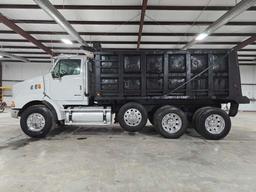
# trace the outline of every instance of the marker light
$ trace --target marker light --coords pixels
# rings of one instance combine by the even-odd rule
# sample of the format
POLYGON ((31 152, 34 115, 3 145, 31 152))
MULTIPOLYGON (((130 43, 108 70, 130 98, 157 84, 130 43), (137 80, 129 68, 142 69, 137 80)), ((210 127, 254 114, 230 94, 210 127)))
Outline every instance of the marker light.
POLYGON ((69 45, 72 45, 74 43, 70 40, 68 39, 61 39, 62 42, 69 45))
POLYGON ((197 41, 200 41, 206 38, 208 35, 207 33, 200 33, 196 38, 197 41))

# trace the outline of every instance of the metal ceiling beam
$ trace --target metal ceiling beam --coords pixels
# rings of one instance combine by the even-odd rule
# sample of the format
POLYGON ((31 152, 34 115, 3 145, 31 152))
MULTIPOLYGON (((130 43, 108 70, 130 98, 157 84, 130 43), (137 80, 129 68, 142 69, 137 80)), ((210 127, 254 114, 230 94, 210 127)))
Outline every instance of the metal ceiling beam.
MULTIPOLYGON (((30 46, 17 46, 9 45, 11 46, 7 45, 4 45, 0 47, 3 49, 38 49, 38 47, 30 46)), ((76 50, 79 48, 73 47, 55 47, 55 46, 51 48, 56 49, 71 50, 76 50)))
POLYGON ((33 43, 35 45, 43 50, 50 55, 54 56, 54 54, 51 50, 51 49, 45 46, 40 42, 36 39, 21 28, 17 25, 11 20, 6 17, 0 13, 0 22, 1 22, 14 31, 18 34, 19 34, 29 41, 33 43))
POLYGON ((44 52, 35 52, 23 50, 24 51, 15 51, 11 50, 7 52, 10 52, 8 53, 15 54, 35 54, 42 55, 46 55, 46 53, 44 52))
MULTIPOLYGON (((36 51, 32 50, 27 50, 24 49, 20 50, 13 50, 7 51, 14 54, 14 53, 18 53, 17 54, 21 52, 22 53, 26 54, 30 53, 39 54, 46 54, 43 52, 39 52, 35 50, 36 51)), ((255 52, 256 55, 256 49, 243 49, 241 50, 237 53, 242 54, 246 54, 246 52, 255 52)), ((120 48, 104 48, 101 50, 120 50, 120 48)), ((134 50, 134 48, 121 48, 121 50, 134 50)), ((166 50, 166 48, 157 48, 157 50, 166 50)), ((141 48, 141 50, 153 50, 151 49, 141 48)), ((176 49, 171 49, 174 50, 176 49)), ((249 53, 252 54, 254 53, 249 53)), ((56 51, 57 53, 57 50, 56 51)))
MULTIPOLYGON (((38 52, 28 51, 24 50, 26 51, 7 51, 10 53, 15 54, 19 54, 19 56, 22 55, 24 55, 24 57, 31 58, 31 56, 27 56, 28 55, 41 55, 37 57, 44 57, 44 55, 47 59, 49 57, 45 56, 47 54, 43 52, 38 52)), ((85 54, 81 53, 67 52, 64 54, 68 54, 69 55, 71 54, 78 55, 76 54, 81 55, 79 54, 83 55, 85 54)), ((33 57, 35 56, 32 56, 33 57)))
MULTIPOLYGON (((162 5, 149 5, 147 9, 150 10, 163 10, 184 11, 203 11, 201 10, 208 11, 227 11, 233 8, 233 6, 206 6, 208 7, 202 6, 180 6, 162 5)), ((248 11, 255 11, 256 9, 256 7, 255 6, 248 8, 248 11)))
MULTIPOLYGON (((51 61, 45 61, 33 60, 28 61, 31 63, 51 63, 51 61)), ((23 61, 16 59, 18 60, 14 60, 2 59, 4 60, 0 60, 2 62, 21 62, 23 61)))
MULTIPOLYGON (((166 44, 175 45, 186 44, 189 42, 187 41, 140 41, 140 44, 166 44)), ((198 44, 211 45, 236 45, 240 43, 241 42, 231 41, 213 41, 207 42, 209 41, 205 41, 203 42, 198 42, 198 44)), ((138 44, 138 41, 92 41, 92 43, 113 44, 138 44)), ((8 42, 25 43, 29 42, 28 40, 24 39, 0 39, 0 42, 8 42)), ((62 43, 62 41, 58 40, 49 40, 47 39, 43 40, 43 39, 39 41, 43 43, 49 43, 53 44, 58 43, 62 43)), ((77 44, 76 40, 72 42, 75 44, 77 44)), ((255 45, 256 43, 252 42, 249 43, 255 45)))
POLYGON ((240 66, 244 66, 242 65, 247 66, 256 66, 256 63, 239 63, 240 66))
MULTIPOLYGON (((81 35, 85 35, 104 36, 136 36, 139 34, 135 32, 78 32, 80 36, 81 35)), ((178 33, 160 32, 142 32, 142 36, 194 36, 198 34, 196 33, 178 33)), ((63 31, 25 31, 30 34, 51 35, 67 35, 69 34, 63 31)), ((212 33, 214 34, 210 34, 210 36, 230 36, 244 36, 249 37, 247 36, 252 36, 256 35, 256 33, 212 33)), ((0 34, 16 34, 14 31, 8 30, 0 30, 0 34)))
POLYGON ((239 52, 252 52, 256 51, 256 49, 243 49, 239 50, 239 52))
MULTIPOLYGON (((249 8, 255 5, 256 1, 256 0, 243 0, 240 2, 234 7, 223 15, 212 24, 205 29, 202 33, 209 34, 213 33, 218 29, 245 11, 249 8)), ((196 38, 195 38, 182 48, 184 50, 185 50, 191 47, 196 43, 197 43, 196 38)))
POLYGON ((241 61, 244 62, 242 61, 247 62, 251 62, 249 61, 254 62, 255 62, 255 59, 239 59, 240 63, 241 61))
POLYGON ((140 48, 141 38, 144 24, 145 14, 147 6, 148 0, 143 0, 142 4, 141 13, 140 22, 138 35, 137 44, 137 48, 140 48))
POLYGON ((238 57, 256 57, 256 54, 242 54, 244 55, 239 54, 238 57))
MULTIPOLYGON (((67 21, 71 24, 78 25, 138 25, 141 23, 138 21, 112 21, 114 20, 108 21, 98 21, 78 20, 69 20, 67 21)), ((204 21, 200 21, 196 22, 192 21, 150 21, 144 21, 144 25, 210 25, 214 23, 215 22, 204 21)), ((53 20, 37 20, 17 19, 12 21, 16 22, 15 23, 34 24, 55 24, 57 23, 53 20)), ((256 25, 256 22, 252 21, 236 21, 232 22, 229 22, 225 24, 228 25, 232 25, 236 26, 245 25, 256 25)))
MULTIPOLYGON (((137 5, 52 5, 57 9, 62 9, 81 10, 141 10, 143 6, 137 5)), ((207 6, 209 7, 201 6, 181 6, 161 5, 148 5, 148 10, 174 10, 174 11, 178 10, 183 11, 191 11, 189 10, 195 11, 199 11, 203 10, 208 11, 226 11, 231 9, 233 7, 229 6, 207 6)), ((0 7, 2 9, 37 9, 41 8, 37 5, 31 4, 1 4, 0 7)), ((247 10, 251 11, 255 11, 256 7, 252 7, 247 10)))
POLYGON ((78 33, 64 17, 48 0, 34 0, 35 3, 39 6, 51 17, 71 36, 81 44, 81 45, 88 46, 88 44, 82 39, 78 33))
POLYGON ((8 57, 12 59, 19 60, 25 62, 31 62, 29 60, 23 57, 18 56, 8 53, 9 52, 0 51, 0 55, 3 56, 8 57))
POLYGON ((255 44, 254 43, 256 40, 256 36, 252 36, 242 42, 237 44, 233 49, 237 51, 242 49, 247 46, 251 44, 255 44))
MULTIPOLYGON (((37 47, 29 46, 21 46, 5 45, 0 47, 3 49, 23 49, 21 50, 25 52, 32 49, 38 50, 38 48, 37 47)), ((56 53, 58 51, 56 51, 57 49, 62 50, 79 50, 79 47, 65 47, 53 46, 53 50, 54 49, 56 53)), ((241 52, 246 52, 244 51, 248 52, 248 51, 252 52, 256 52, 256 49, 242 49, 238 51, 241 52)), ((154 42, 145 43, 143 42, 141 43, 146 44, 154 44, 154 42)), ((121 42, 120 44, 131 44, 131 42, 125 43, 121 42)), ((133 42, 132 43, 132 44, 136 44, 137 42, 135 41, 133 42)), ((18 50, 14 50, 12 51, 16 51, 18 50)), ((158 48, 158 49, 162 49, 161 48, 158 48)), ((164 49, 166 48, 162 48, 163 49, 164 49)), ((110 42, 109 44, 111 44, 110 42)), ((40 55, 40 52, 39 53, 40 55)))
POLYGON ((46 59, 44 60, 48 59, 51 59, 51 57, 46 55, 38 56, 32 56, 28 55, 30 56, 23 56, 26 57, 28 59, 46 59))

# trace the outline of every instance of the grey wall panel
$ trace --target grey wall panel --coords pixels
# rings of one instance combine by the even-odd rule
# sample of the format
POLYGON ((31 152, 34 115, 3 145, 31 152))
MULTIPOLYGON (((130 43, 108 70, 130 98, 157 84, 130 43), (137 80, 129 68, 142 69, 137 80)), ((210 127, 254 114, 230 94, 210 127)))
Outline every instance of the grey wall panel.
POLYGON ((251 99, 251 103, 250 104, 246 104, 240 105, 239 109, 241 110, 248 111, 256 111, 256 100, 255 102, 256 96, 256 66, 250 66, 246 65, 244 66, 240 66, 241 77, 242 89, 243 94, 251 99))
MULTIPOLYGON (((24 80, 32 78, 38 76, 48 73, 50 69, 52 64, 50 63, 35 63, 9 62, 3 62, 2 65, 2 75, 3 83, 2 81, 3 86, 12 86, 17 83, 24 80)), ((9 105, 11 102, 12 91, 4 91, 3 93, 4 97, 4 101, 9 105)))

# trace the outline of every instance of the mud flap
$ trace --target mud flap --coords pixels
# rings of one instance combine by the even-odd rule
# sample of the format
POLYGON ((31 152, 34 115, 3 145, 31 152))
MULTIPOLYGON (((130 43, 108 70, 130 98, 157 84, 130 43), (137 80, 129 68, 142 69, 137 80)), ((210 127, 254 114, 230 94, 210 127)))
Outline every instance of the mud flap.
POLYGON ((239 104, 235 102, 231 102, 231 104, 229 112, 229 116, 233 117, 237 115, 236 114, 238 113, 238 110, 239 104))

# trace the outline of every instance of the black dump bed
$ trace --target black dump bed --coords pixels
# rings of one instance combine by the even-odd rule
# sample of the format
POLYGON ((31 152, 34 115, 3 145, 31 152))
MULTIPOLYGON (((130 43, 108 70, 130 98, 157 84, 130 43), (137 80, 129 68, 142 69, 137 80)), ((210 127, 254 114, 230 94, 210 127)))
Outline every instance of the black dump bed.
POLYGON ((152 50, 137 50, 133 51, 127 50, 109 50, 96 53, 94 62, 95 66, 95 100, 101 101, 114 100, 126 100, 141 99, 152 100, 156 99, 161 100, 188 100, 196 100, 200 99, 209 100, 217 100, 224 103, 230 102, 243 103, 248 103, 249 101, 246 97, 242 97, 240 81, 240 75, 237 57, 237 53, 229 50, 191 50, 187 51, 167 50, 156 51, 152 50))

